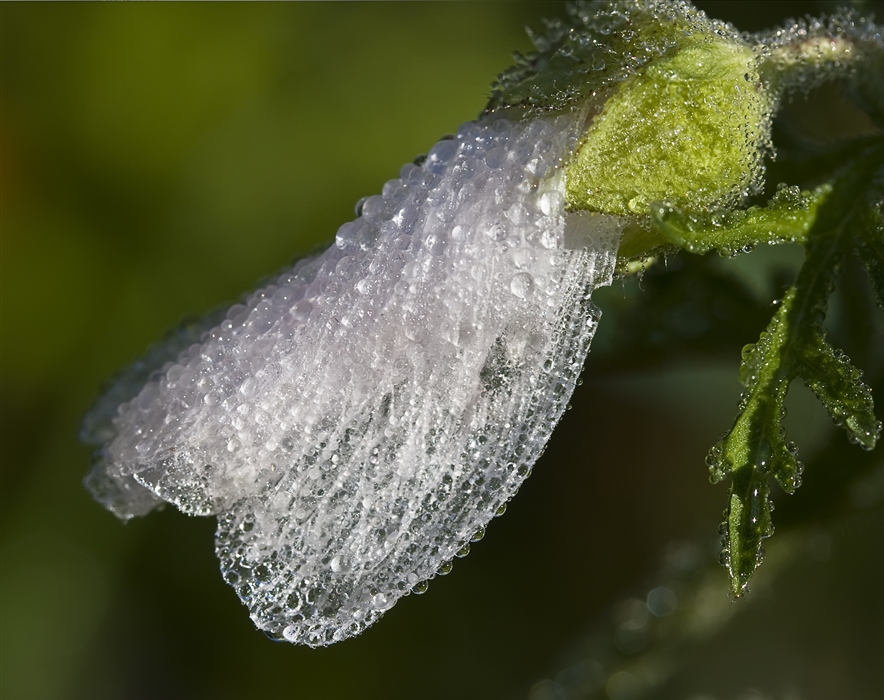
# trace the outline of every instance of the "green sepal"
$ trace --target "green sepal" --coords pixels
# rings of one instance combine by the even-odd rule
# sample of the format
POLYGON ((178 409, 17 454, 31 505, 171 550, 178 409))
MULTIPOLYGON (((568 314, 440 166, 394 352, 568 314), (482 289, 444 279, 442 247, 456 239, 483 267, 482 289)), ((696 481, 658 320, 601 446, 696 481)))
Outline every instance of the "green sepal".
POLYGON ((693 33, 720 27, 691 6, 645 0, 607 0, 594 3, 580 2, 568 5, 566 18, 545 20, 546 32, 528 31, 536 50, 525 55, 514 53, 515 65, 501 74, 492 85, 492 94, 485 112, 516 108, 530 114, 562 110, 582 99, 609 90, 658 57, 676 51, 693 33))
POLYGON ((697 255, 716 249, 721 255, 732 256, 749 250, 760 243, 773 244, 790 242, 805 243, 820 206, 831 193, 831 185, 825 184, 810 192, 791 187, 782 186, 766 207, 756 206, 743 210, 694 213, 667 202, 656 203, 651 206, 652 226, 667 242, 697 255))

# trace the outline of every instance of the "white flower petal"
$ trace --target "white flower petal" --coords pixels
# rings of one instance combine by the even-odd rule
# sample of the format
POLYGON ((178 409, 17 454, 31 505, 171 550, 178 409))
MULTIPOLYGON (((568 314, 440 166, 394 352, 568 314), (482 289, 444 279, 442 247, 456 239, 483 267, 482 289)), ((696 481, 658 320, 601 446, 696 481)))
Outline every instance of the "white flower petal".
MULTIPOLYGON (((454 139, 437 143, 421 167, 409 166, 377 196, 364 201, 359 219, 342 226, 331 248, 287 272, 234 308, 196 343, 174 357, 174 342, 156 353, 155 365, 172 358, 139 392, 119 390, 98 405, 89 438, 104 445, 88 483, 96 497, 122 517, 143 514, 160 498, 191 514, 218 514, 216 549, 225 579, 236 589, 258 627, 277 638, 317 647, 357 634, 412 589, 419 590, 480 531, 518 489, 545 446, 572 393, 598 319, 590 292, 611 280, 622 223, 613 217, 583 214, 566 222, 560 160, 573 150, 584 115, 578 112, 516 124, 497 117, 463 125, 454 139), (114 398, 128 401, 107 421, 114 398)), ((143 372, 127 379, 132 387, 143 372)))

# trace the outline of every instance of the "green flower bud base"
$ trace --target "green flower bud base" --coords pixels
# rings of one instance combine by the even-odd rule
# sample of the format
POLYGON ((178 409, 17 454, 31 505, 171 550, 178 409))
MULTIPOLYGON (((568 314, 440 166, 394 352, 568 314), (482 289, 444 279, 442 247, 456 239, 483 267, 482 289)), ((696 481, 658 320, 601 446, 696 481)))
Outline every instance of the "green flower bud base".
POLYGON ((588 128, 584 141, 568 169, 567 204, 571 209, 587 209, 627 215, 648 214, 652 201, 675 200, 693 208, 737 202, 756 187, 761 171, 761 154, 766 143, 770 99, 760 87, 753 52, 748 47, 711 33, 692 35, 676 53, 650 64, 644 71, 620 86, 588 128))

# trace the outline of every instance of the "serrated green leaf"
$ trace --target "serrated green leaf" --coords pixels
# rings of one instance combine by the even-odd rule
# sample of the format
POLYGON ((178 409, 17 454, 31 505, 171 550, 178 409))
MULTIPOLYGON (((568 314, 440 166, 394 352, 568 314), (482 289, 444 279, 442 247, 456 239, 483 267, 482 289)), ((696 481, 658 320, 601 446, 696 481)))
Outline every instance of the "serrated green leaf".
POLYGON ((738 597, 746 591, 749 579, 759 564, 763 553, 761 541, 772 533, 768 478, 772 474, 784 489, 791 494, 800 485, 802 466, 795 456, 794 449, 786 443, 781 423, 784 400, 793 375, 789 370, 789 363, 782 362, 794 334, 793 317, 798 291, 793 287, 787 294, 758 343, 744 347, 740 379, 747 389, 733 427, 710 452, 707 459, 713 483, 731 476, 732 481, 725 525, 722 559, 730 575, 733 594, 738 597))
POLYGON ((788 242, 804 243, 817 215, 820 206, 831 192, 831 185, 825 184, 810 192, 802 192, 796 187, 782 187, 765 207, 752 207, 746 210, 697 213, 690 213, 670 203, 658 203, 651 206, 652 225, 667 242, 699 255, 716 249, 720 254, 731 256, 762 243, 773 244, 788 242))
POLYGON ((873 186, 869 181, 869 171, 877 168, 884 150, 880 144, 869 149, 818 201, 806 243, 807 256, 794 285, 785 293, 774 316, 756 344, 744 347, 740 374, 746 389, 733 427, 710 452, 707 459, 713 482, 732 476, 732 481, 724 530, 722 560, 728 570, 734 595, 741 596, 747 589, 748 581, 763 558, 762 540, 772 533, 768 478, 772 475, 787 493, 793 493, 801 482, 802 465, 795 456, 796 448, 785 440, 785 431, 781 425, 784 401, 791 381, 800 376, 822 402, 838 425, 844 427, 852 441, 872 450, 882 429, 875 417, 871 392, 847 357, 829 344, 823 324, 838 265, 846 252, 856 244, 856 231, 865 238, 870 227, 864 223, 873 186))
POLYGON ((834 349, 823 334, 815 334, 815 338, 801 345, 801 364, 797 372, 825 407, 836 424, 846 429, 850 440, 868 450, 873 449, 881 431, 881 426, 875 416, 871 390, 862 380, 862 374, 842 351, 834 349))

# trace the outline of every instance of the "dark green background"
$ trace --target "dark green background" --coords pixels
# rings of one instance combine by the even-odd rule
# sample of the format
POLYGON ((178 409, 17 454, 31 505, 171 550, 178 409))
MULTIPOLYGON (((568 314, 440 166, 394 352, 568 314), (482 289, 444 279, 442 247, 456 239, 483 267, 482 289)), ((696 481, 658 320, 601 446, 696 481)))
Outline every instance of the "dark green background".
MULTIPOLYGON (((3 4, 0 136, 2 179, 2 696, 6 700, 73 698, 524 698, 534 682, 554 672, 573 640, 617 599, 656 568, 661 550, 673 539, 714 538, 726 490, 708 486, 703 455, 732 419, 736 398, 739 342, 725 364, 713 362, 607 376, 594 375, 591 353, 587 380, 526 487, 450 577, 432 581, 427 596, 406 598, 361 637, 320 651, 272 643, 254 629, 233 591, 221 581, 212 549, 213 520, 187 518, 170 509, 123 526, 91 500, 81 485, 90 451, 77 442, 78 422, 104 380, 185 316, 231 301, 267 275, 332 237, 360 196, 376 193, 401 165, 482 110, 491 78, 509 65, 511 50, 531 48, 522 28, 560 11, 561 3, 342 3, 237 5, 3 4)), ((713 13, 750 30, 818 6, 808 3, 706 3, 713 13)), ((811 442, 821 417, 810 407, 803 430, 811 442)))

